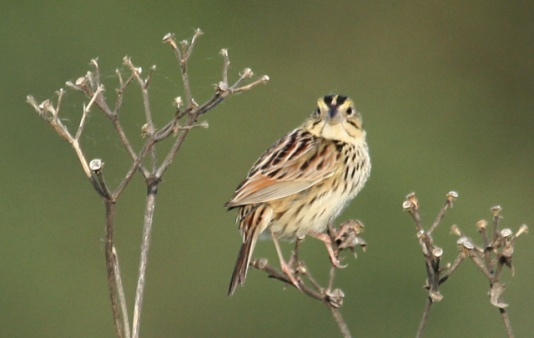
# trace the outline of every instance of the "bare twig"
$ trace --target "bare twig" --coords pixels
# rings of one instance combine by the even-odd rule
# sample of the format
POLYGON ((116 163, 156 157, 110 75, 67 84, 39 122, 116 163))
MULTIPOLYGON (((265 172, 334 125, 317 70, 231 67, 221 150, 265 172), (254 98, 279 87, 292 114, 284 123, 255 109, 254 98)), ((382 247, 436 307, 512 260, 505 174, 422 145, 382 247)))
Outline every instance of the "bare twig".
POLYGON ((130 167, 125 176, 114 191, 113 195, 115 199, 118 199, 134 175, 138 170, 143 171, 146 169, 140 170, 141 162, 149 151, 153 144, 154 143, 149 140, 145 142, 145 143, 138 155, 135 156, 135 159, 130 166, 130 167))
MULTIPOLYGON (((331 256, 332 265, 329 274, 327 287, 322 287, 312 275, 304 261, 300 260, 298 253, 302 239, 298 237, 290 261, 290 266, 295 268, 295 272, 306 278, 307 284, 302 279, 299 283, 297 288, 292 281, 291 277, 269 265, 267 259, 257 259, 252 261, 250 265, 259 270, 266 272, 270 278, 274 278, 294 287, 304 294, 320 301, 329 308, 341 332, 344 337, 351 337, 350 331, 339 310, 343 304, 344 294, 343 290, 333 288, 336 270, 341 266, 335 264, 331 256)), ((342 250, 348 249, 353 252, 355 247, 358 246, 365 250, 366 246, 365 241, 358 236, 363 230, 364 226, 361 222, 351 220, 344 223, 337 229, 328 223, 328 233, 330 249, 336 261, 339 255, 342 250)))
POLYGON ((120 268, 118 256, 114 247, 113 247, 112 251, 114 264, 116 281, 117 289, 117 294, 122 316, 124 332, 124 336, 127 338, 131 337, 129 325, 128 311, 127 306, 123 285, 120 272, 120 268))
MULTIPOLYGON (((143 130, 147 135, 152 136, 154 132, 154 126, 153 122, 148 89, 152 73, 154 72, 156 67, 155 66, 151 66, 149 74, 145 80, 141 76, 142 69, 134 66, 129 57, 125 57, 123 60, 124 64, 130 69, 142 92, 143 105, 145 116, 145 123, 143 127, 143 130)), ((152 169, 156 168, 157 164, 156 151, 156 147, 149 147, 151 155, 152 169)))
POLYGON ((182 110, 181 98, 176 99, 176 114, 162 129, 156 130, 153 121, 153 114, 150 103, 149 89, 156 67, 152 66, 144 79, 141 75, 143 69, 135 66, 129 57, 125 57, 123 61, 130 73, 125 79, 117 69, 116 74, 119 86, 116 90, 117 96, 112 109, 103 94, 105 89, 101 82, 100 70, 97 59, 90 60, 92 71, 72 82, 66 82, 67 87, 83 94, 88 99, 88 103, 84 104, 78 128, 73 136, 59 118, 61 105, 65 92, 62 88, 57 93, 57 100, 55 105, 48 99, 39 104, 31 95, 26 98, 28 102, 54 129, 57 133, 71 145, 78 157, 84 172, 99 195, 103 198, 106 212, 105 243, 106 268, 108 277, 108 285, 116 333, 117 337, 137 338, 139 334, 150 243, 157 192, 162 176, 173 160, 191 129, 198 127, 207 127, 207 122, 197 123, 198 118, 213 108, 230 94, 249 90, 258 84, 267 82, 269 77, 265 76, 242 86, 242 81, 252 77, 252 70, 246 69, 232 86, 228 86, 228 67, 230 62, 227 53, 223 54, 223 79, 216 88, 214 95, 200 106, 194 100, 191 90, 187 64, 197 40, 202 33, 198 28, 190 41, 183 41, 177 44, 172 34, 167 34, 164 39, 172 48, 179 62, 187 106, 182 110), (117 253, 114 243, 115 204, 137 171, 145 179, 147 186, 147 195, 140 257, 139 272, 135 298, 131 331, 117 253), (111 122, 122 144, 132 160, 130 167, 114 191, 108 187, 104 179, 102 168, 104 163, 101 159, 94 159, 88 164, 80 143, 90 111, 93 107, 97 107, 111 122), (137 84, 141 90, 145 119, 142 131, 146 139, 140 150, 135 150, 120 122, 119 115, 123 103, 124 93, 133 84, 137 84), (171 148, 158 166, 157 143, 170 136, 177 136, 171 148), (151 168, 147 169, 142 163, 150 153, 151 168), (179 125, 178 121, 187 115, 187 119, 183 125, 179 125))
POLYGON ((343 318, 339 309, 332 306, 328 306, 331 312, 334 319, 338 325, 339 328, 344 338, 351 338, 352 336, 346 323, 343 318))
POLYGON ((116 283, 120 281, 115 274, 118 268, 115 264, 116 251, 114 253, 114 244, 113 237, 114 233, 115 203, 105 198, 106 218, 106 226, 105 249, 106 264, 108 279, 108 284, 113 316, 115 324, 116 334, 119 338, 126 337, 124 334, 123 319, 126 316, 121 314, 121 309, 118 302, 118 288, 116 283))
MULTIPOLYGON (((447 210, 452 206, 453 202, 458 196, 457 192, 452 191, 447 194, 447 198, 444 204, 440 210, 435 220, 428 230, 425 230, 419 212, 419 202, 414 192, 408 194, 403 204, 403 208, 411 215, 415 223, 418 238, 424 255, 427 278, 425 287, 428 291, 428 295, 423 313, 421 318, 416 336, 419 338, 424 336, 424 330, 434 303, 441 301, 443 297, 439 291, 439 286, 449 278, 452 271, 447 275, 442 278, 441 258, 443 254, 443 250, 439 247, 435 246, 431 233, 435 230, 442 220, 447 210)), ((463 260, 457 258, 455 269, 463 260)))
POLYGON ((419 325, 416 335, 416 338, 420 338, 424 337, 424 332, 426 324, 434 302, 430 296, 428 296, 426 300, 425 307, 419 325))
POLYGON ((141 315, 142 310, 146 280, 146 270, 148 263, 148 256, 149 250, 155 205, 157 193, 158 183, 157 181, 148 182, 148 189, 145 212, 141 248, 141 254, 139 266, 138 280, 135 299, 132 326, 132 338, 139 338, 141 315))
POLYGON ((493 230, 491 241, 486 231, 488 222, 484 220, 477 221, 476 226, 482 238, 483 247, 479 247, 463 234, 457 225, 451 226, 451 232, 459 237, 457 244, 459 252, 453 264, 448 266, 444 275, 439 265, 443 250, 434 245, 432 238, 430 234, 441 222, 447 209, 451 207, 453 202, 458 196, 455 192, 450 192, 444 205, 439 212, 434 222, 427 232, 423 228, 418 209, 419 203, 414 193, 409 194, 403 205, 404 209, 408 211, 414 220, 424 255, 428 279, 426 284, 429 294, 418 329, 417 337, 423 337, 424 329, 434 302, 443 299, 438 290, 440 285, 449 279, 463 261, 468 257, 479 268, 489 281, 490 287, 490 303, 498 308, 508 337, 513 337, 512 327, 506 309, 508 305, 500 300, 506 286, 500 280, 504 265, 510 267, 513 276, 512 256, 514 251, 514 240, 529 229, 525 224, 515 234, 509 229, 500 230, 501 206, 496 206, 491 208, 493 219, 493 230))

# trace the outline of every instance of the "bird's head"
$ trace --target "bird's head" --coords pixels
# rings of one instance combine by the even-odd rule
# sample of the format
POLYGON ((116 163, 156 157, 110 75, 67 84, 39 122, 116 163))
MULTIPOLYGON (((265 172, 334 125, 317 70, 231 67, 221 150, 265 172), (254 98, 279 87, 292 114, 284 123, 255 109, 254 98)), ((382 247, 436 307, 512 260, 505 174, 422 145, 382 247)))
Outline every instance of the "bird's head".
POLYGON ((317 100, 317 107, 304 124, 304 128, 314 135, 325 138, 351 143, 356 143, 365 139, 365 132, 363 128, 363 122, 360 113, 355 109, 353 101, 348 97, 340 95, 328 95, 317 100))

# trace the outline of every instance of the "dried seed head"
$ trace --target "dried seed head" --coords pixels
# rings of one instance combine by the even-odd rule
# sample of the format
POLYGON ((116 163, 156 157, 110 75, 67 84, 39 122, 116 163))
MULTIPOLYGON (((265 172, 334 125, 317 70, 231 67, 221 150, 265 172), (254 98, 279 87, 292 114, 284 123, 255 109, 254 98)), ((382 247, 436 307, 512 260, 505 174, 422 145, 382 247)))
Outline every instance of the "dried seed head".
POLYGON ((327 294, 329 303, 335 308, 338 308, 342 306, 345 295, 343 291, 340 289, 335 289, 328 293, 327 294))
POLYGON ((402 205, 403 209, 406 211, 412 209, 413 205, 409 200, 405 200, 402 205))
POLYGON ((208 121, 203 121, 199 123, 195 126, 202 128, 209 128, 209 124, 208 121))
POLYGON ((40 114, 41 114, 41 110, 39 106, 39 105, 36 100, 32 95, 28 95, 27 98, 27 103, 28 103, 40 114))
POLYGON ((513 235, 513 231, 512 230, 508 228, 505 228, 500 231, 500 235, 504 238, 508 238, 512 236, 513 235))
POLYGON ((249 78, 253 76, 253 70, 252 72, 251 68, 245 68, 245 70, 244 68, 240 74, 241 77, 245 78, 249 78))
POLYGON ((166 42, 173 38, 173 34, 172 33, 169 33, 165 34, 162 40, 164 42, 166 42))
POLYGON ((497 205, 498 206, 493 206, 491 209, 491 210, 493 217, 497 217, 501 214, 500 213, 502 210, 501 206, 497 205))
POLYGON ((442 248, 438 247, 434 247, 432 251, 433 256, 437 258, 439 258, 443 255, 443 251, 444 252, 442 248))
POLYGON ((468 240, 463 242, 463 247, 468 250, 473 250, 475 248, 473 243, 470 241, 468 240))
POLYGON ((488 224, 486 220, 479 220, 476 224, 476 226, 479 232, 482 231, 482 230, 487 228, 487 224, 488 224))
POLYGON ((507 266, 511 268, 511 259, 513 255, 514 251, 514 247, 512 243, 508 242, 504 247, 501 254, 502 254, 502 257, 506 258, 504 262, 507 266))
POLYGON ((268 265, 268 260, 266 258, 262 258, 256 261, 258 268, 263 269, 268 265))
POLYGON ((457 245, 458 245, 460 250, 472 250, 474 249, 474 245, 470 240, 470 239, 464 236, 459 239, 458 238, 457 245))
POLYGON ((86 84, 87 79, 86 81, 86 77, 80 77, 75 81, 75 85, 79 86, 80 87, 81 87, 86 84))
POLYGON ((181 97, 177 97, 174 99, 174 103, 176 107, 177 108, 181 108, 183 104, 183 101, 181 97))
POLYGON ((492 286, 490 290, 490 303, 494 306, 502 309, 507 307, 509 305, 500 301, 500 299, 505 289, 505 284, 497 282, 492 285, 492 286))
POLYGON ((49 113, 51 114, 53 118, 57 117, 57 111, 54 107, 49 99, 45 100, 37 107, 40 109, 41 113, 40 113, 42 117, 45 113, 49 113))
POLYGON ((525 224, 523 224, 515 235, 515 237, 517 237, 524 233, 528 233, 528 226, 525 224))
POLYGON ((459 196, 457 192, 455 191, 451 191, 446 195, 448 199, 450 199, 454 200, 458 198, 459 196))
POLYGON ((438 302, 442 300, 443 298, 443 296, 437 291, 430 291, 429 293, 429 297, 431 298, 433 302, 438 302))
POLYGON ((367 245, 362 238, 357 236, 364 230, 364 226, 362 222, 358 220, 349 220, 340 225, 339 229, 335 237, 335 241, 340 249, 350 249, 353 253, 355 246, 361 246, 364 251, 367 245))
POLYGON ((306 266, 301 262, 300 261, 296 268, 296 272, 299 274, 307 274, 308 271, 307 270, 306 266))
POLYGON ((446 195, 447 199, 447 202, 452 209, 453 203, 458 197, 458 193, 455 191, 451 191, 446 195))
POLYGON ((419 205, 419 204, 418 200, 414 191, 406 196, 406 200, 412 203, 412 207, 415 209, 418 209, 419 205))
POLYGON ((455 224, 451 226, 451 233, 457 236, 461 237, 462 235, 462 234, 459 228, 456 224, 455 224))
POLYGON ((93 171, 98 171, 102 169, 104 165, 104 162, 100 159, 96 158, 98 159, 92 159, 89 163, 89 168, 93 171))
POLYGON ((143 138, 147 137, 151 135, 151 129, 149 124, 147 123, 146 123, 142 125, 141 130, 141 135, 143 138))
POLYGON ((220 81, 216 87, 217 91, 222 92, 228 91, 229 89, 228 84, 226 82, 222 81, 220 81))

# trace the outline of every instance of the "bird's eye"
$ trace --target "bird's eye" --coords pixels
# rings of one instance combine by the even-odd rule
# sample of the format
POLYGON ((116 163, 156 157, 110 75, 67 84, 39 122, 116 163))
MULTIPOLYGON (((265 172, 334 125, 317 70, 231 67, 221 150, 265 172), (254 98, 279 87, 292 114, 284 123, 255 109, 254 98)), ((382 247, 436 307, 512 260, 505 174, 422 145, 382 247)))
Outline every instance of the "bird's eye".
POLYGON ((352 116, 354 112, 354 111, 353 107, 348 107, 346 112, 348 116, 352 116))

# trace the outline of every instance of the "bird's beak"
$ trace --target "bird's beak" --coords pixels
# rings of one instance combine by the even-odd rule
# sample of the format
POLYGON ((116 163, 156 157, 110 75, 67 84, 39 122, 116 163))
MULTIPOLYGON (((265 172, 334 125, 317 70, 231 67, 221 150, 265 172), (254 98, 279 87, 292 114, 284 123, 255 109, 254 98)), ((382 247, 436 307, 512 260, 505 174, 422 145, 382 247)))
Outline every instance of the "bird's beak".
POLYGON ((341 115, 337 107, 332 107, 328 110, 327 117, 327 122, 331 125, 333 125, 341 122, 341 115))

